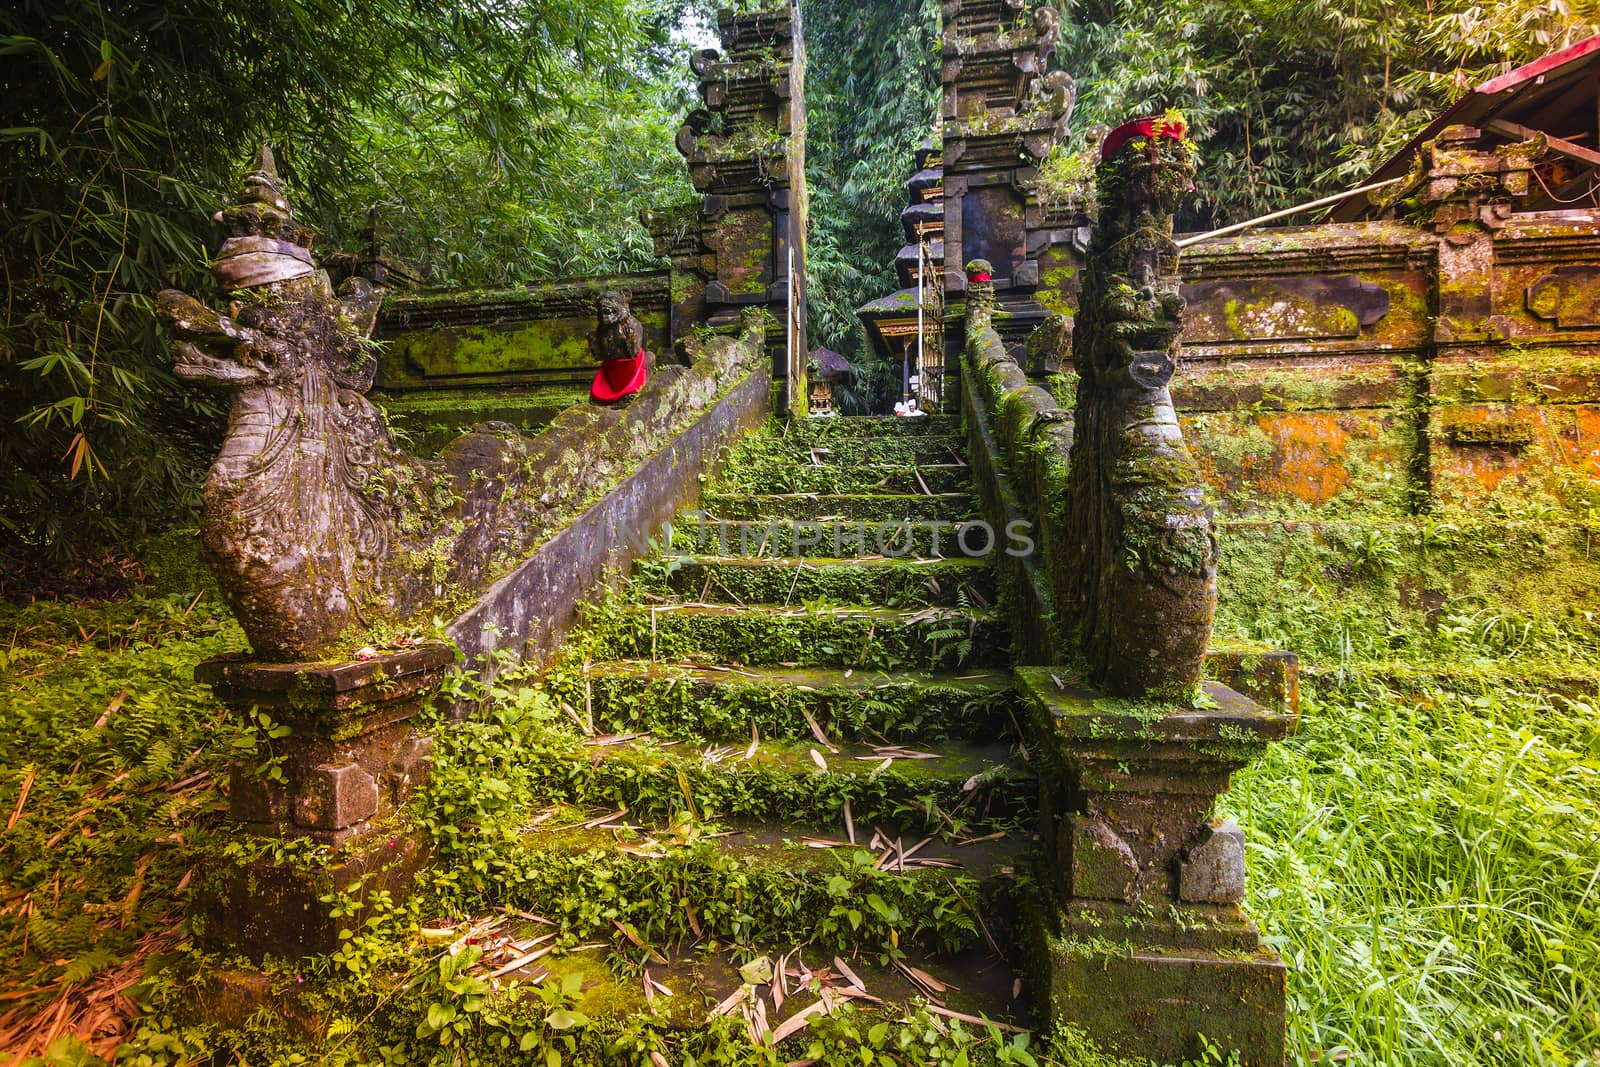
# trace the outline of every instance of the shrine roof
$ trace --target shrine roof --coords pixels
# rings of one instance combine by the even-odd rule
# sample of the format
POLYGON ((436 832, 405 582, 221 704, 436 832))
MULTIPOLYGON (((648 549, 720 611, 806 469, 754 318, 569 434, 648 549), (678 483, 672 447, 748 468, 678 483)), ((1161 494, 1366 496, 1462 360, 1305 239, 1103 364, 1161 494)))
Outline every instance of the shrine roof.
MULTIPOLYGON (((1551 139, 1551 149, 1580 165, 1581 173, 1561 190, 1552 190, 1552 204, 1575 185, 1593 186, 1600 171, 1600 35, 1596 35, 1480 84, 1441 113, 1399 151, 1357 184, 1362 185, 1405 176, 1422 145, 1438 136, 1448 126, 1466 126, 1483 130, 1485 147, 1525 140, 1539 132, 1551 139)), ((1328 220, 1346 222, 1374 216, 1378 209, 1364 198, 1352 198, 1332 208, 1328 220)))

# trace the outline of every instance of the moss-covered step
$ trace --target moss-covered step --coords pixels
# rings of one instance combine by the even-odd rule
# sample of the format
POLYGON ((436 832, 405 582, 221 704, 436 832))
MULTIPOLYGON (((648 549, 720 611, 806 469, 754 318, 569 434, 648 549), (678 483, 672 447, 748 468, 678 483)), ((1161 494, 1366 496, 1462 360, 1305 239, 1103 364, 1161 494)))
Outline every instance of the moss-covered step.
MULTIPOLYGON (((979 914, 999 946, 1010 942, 1011 891, 1021 852, 1031 844, 1028 829, 972 834, 963 845, 880 825, 855 824, 853 846, 843 825, 824 828, 777 820, 765 825, 737 824, 721 832, 690 821, 649 826, 629 813, 602 827, 579 823, 551 830, 549 821, 524 835, 523 846, 531 855, 516 861, 519 876, 504 903, 550 920, 567 943, 625 937, 611 924, 621 919, 644 943, 670 950, 700 939, 724 943, 808 946, 847 956, 888 951, 894 943, 936 952, 974 950, 986 945, 979 914), (625 914, 606 915, 608 898, 661 905, 629 908, 625 914)), ((574 815, 593 821, 606 816, 587 809, 574 815)))
MULTIPOLYGON (((717 1006, 747 989, 752 1005, 759 1002, 771 1031, 805 1011, 811 1022, 785 1040, 777 1062, 800 1062, 816 1040, 825 1039, 823 1054, 848 1055, 857 1063, 868 1033, 881 1023, 888 1025, 887 1041, 915 1013, 930 1021, 920 1028, 924 1033, 949 1021, 918 1006, 925 993, 882 952, 845 953, 840 959, 875 1001, 851 1000, 845 991, 850 985, 825 947, 792 939, 770 944, 740 943, 739 948, 724 948, 709 935, 676 946, 648 940, 630 925, 645 947, 636 944, 615 925, 596 931, 595 940, 606 939, 607 947, 557 950, 499 978, 500 994, 545 1008, 527 987, 572 987, 576 996, 570 1008, 593 1022, 574 1032, 583 1052, 594 1042, 593 1057, 574 1056, 576 1063, 624 1062, 602 1044, 611 1027, 649 1018, 670 1062, 707 1062, 729 1043, 750 1041, 741 1010, 718 1015, 717 1006), (803 977, 808 970, 846 1010, 830 1016, 812 1008, 820 996, 803 977), (782 960, 786 968, 779 993, 772 979, 749 983, 747 977, 762 978, 782 960)), ((1028 1027, 1030 1000, 1015 986, 1020 973, 985 947, 953 953, 930 953, 908 944, 900 962, 932 978, 945 990, 937 995, 943 1008, 1003 1024, 1028 1027)), ((542 933, 537 923, 486 939, 493 953, 479 961, 477 973, 486 974, 519 958, 515 947, 498 948, 502 940, 526 943, 542 933)))
POLYGON ((1009 634, 1003 615, 994 609, 789 608, 773 605, 668 605, 626 607, 596 647, 595 657, 611 659, 645 658, 666 662, 692 661, 731 666, 818 666, 876 670, 939 669, 998 666, 1008 662, 1009 634))
POLYGON ((1259 756, 1266 743, 1280 740, 1296 729, 1298 714, 1274 712, 1218 681, 1203 680, 1199 685, 1201 699, 1180 701, 1132 701, 1108 697, 1075 684, 1047 667, 1016 667, 1014 672, 1020 700, 1027 709, 1031 735, 1059 766, 1071 766, 1082 758, 1086 744, 1101 752, 1167 751, 1171 767, 1185 759, 1243 766, 1259 756))
POLYGON ((634 820, 668 822, 684 811, 704 820, 786 820, 818 827, 843 826, 846 800, 858 827, 877 825, 905 833, 949 837, 975 836, 1029 825, 1038 785, 1019 748, 1005 742, 945 742, 933 751, 863 743, 761 740, 700 747, 645 735, 601 735, 591 738, 561 736, 540 742, 540 773, 528 790, 529 805, 573 804, 627 810, 634 820))
MULTIPOLYGON (((979 509, 971 493, 953 492, 933 495, 868 493, 850 494, 797 493, 760 495, 708 493, 701 498, 698 511, 711 518, 742 520, 774 519, 874 521, 933 520, 956 521, 979 517, 979 509)), ((693 517, 679 520, 692 524, 693 517)))
POLYGON ((922 436, 954 435, 962 433, 960 417, 955 415, 932 415, 912 418, 856 416, 794 419, 782 426, 777 432, 787 440, 828 441, 854 437, 922 436))
POLYGON ((971 491, 971 469, 963 464, 862 464, 849 466, 838 464, 795 464, 786 461, 730 463, 715 485, 716 491, 728 493, 918 494, 929 495, 971 491))
POLYGON ((813 737, 812 723, 835 743, 881 737, 895 743, 932 744, 951 739, 992 738, 1009 732, 1019 720, 1011 672, 977 670, 961 673, 897 673, 816 669, 745 670, 723 667, 690 667, 641 661, 613 661, 593 664, 587 670, 555 671, 546 680, 551 690, 572 707, 588 709, 597 730, 611 735, 643 730, 661 738, 747 742, 751 737, 799 739, 813 737))
POLYGON ((880 556, 895 559, 983 558, 996 547, 992 529, 976 520, 971 522, 934 519, 908 519, 886 522, 844 519, 813 522, 789 520, 714 520, 698 516, 680 516, 673 526, 670 544, 671 551, 686 555, 711 555, 767 558, 842 559, 880 556))
POLYGON ((1592 702, 1600 697, 1600 663, 1571 660, 1556 662, 1526 656, 1513 658, 1450 663, 1391 661, 1355 661, 1339 664, 1305 666, 1306 683, 1315 689, 1333 688, 1349 677, 1377 679, 1400 693, 1417 694, 1438 688, 1462 693, 1503 694, 1510 692, 1536 693, 1592 702))
POLYGON ((696 602, 801 604, 819 600, 842 604, 882 605, 892 607, 958 606, 996 602, 995 572, 984 560, 967 558, 755 558, 724 556, 686 556, 653 560, 648 568, 637 569, 634 577, 676 595, 696 602))
POLYGON ((965 438, 946 435, 917 435, 912 436, 860 437, 841 437, 827 441, 810 442, 785 440, 779 445, 773 445, 771 454, 785 458, 794 463, 849 465, 864 463, 901 463, 914 462, 927 464, 965 462, 965 438))

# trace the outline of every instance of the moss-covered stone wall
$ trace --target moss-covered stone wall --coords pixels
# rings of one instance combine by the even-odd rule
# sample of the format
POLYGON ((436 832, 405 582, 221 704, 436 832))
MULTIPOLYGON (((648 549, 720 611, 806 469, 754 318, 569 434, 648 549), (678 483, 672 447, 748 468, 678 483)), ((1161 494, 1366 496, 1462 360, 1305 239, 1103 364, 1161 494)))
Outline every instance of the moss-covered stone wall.
MULTIPOLYGON (((1186 247, 1180 263, 1186 307, 1183 348, 1172 390, 1186 436, 1216 505, 1222 539, 1220 630, 1294 643, 1297 635, 1258 633, 1258 618, 1301 604, 1333 652, 1338 633, 1392 631, 1391 647, 1349 650, 1349 656, 1384 659, 1475 618, 1479 629, 1573 634, 1590 626, 1588 601, 1599 579, 1593 537, 1600 524, 1600 265, 1600 209, 1520 212, 1514 191, 1485 179, 1407 196, 1383 220, 1264 230, 1186 247)), ((1063 224, 1041 243, 1039 304, 1070 316, 1078 309, 1080 254, 1063 224)), ((1456 160, 1462 173, 1503 174, 1527 163, 1507 149, 1456 160)), ((1070 406, 1075 380, 1069 367, 1056 377, 1031 382, 1070 406)), ((1020 472, 1019 491, 1048 501, 1048 487, 1020 472)), ((1003 443, 1008 430, 1002 418, 993 429, 1003 443)), ((978 374, 1000 356, 977 360, 978 374)))
POLYGON ((1391 221, 1293 228, 1203 244, 1185 251, 1182 265, 1189 308, 1174 398, 1223 520, 1222 627, 1246 634, 1260 615, 1295 601, 1322 604, 1349 633, 1391 628, 1391 647, 1351 651, 1358 658, 1384 658, 1463 622, 1572 634, 1590 627, 1588 603, 1600 577, 1592 549, 1600 502, 1600 300, 1600 210, 1512 213, 1495 225, 1447 230, 1391 221), (1472 258, 1448 250, 1466 240, 1482 246, 1472 258))
POLYGON ((644 326, 646 347, 657 353, 670 352, 668 276, 665 271, 644 274, 569 278, 511 290, 395 295, 386 300, 376 335, 383 341, 377 388, 392 392, 468 385, 500 388, 509 385, 566 384, 591 379, 595 364, 586 344, 595 327, 595 300, 605 290, 624 290, 631 294, 631 310, 644 326))
POLYGON ((1486 241, 1493 259, 1465 270, 1437 252, 1449 239, 1397 221, 1293 228, 1199 246, 1184 253, 1186 320, 1184 363, 1175 389, 1220 503, 1230 515, 1403 515, 1543 504, 1586 508, 1600 455, 1600 314, 1585 280, 1600 277, 1600 210, 1514 214, 1486 241), (1464 290, 1479 290, 1487 316, 1465 323, 1447 313, 1464 290))
POLYGON ((674 357, 668 272, 661 272, 562 279, 517 289, 392 295, 385 301, 376 336, 382 342, 374 398, 405 445, 418 454, 431 454, 474 425, 490 421, 506 423, 522 433, 538 433, 566 408, 588 401, 588 386, 597 366, 587 347, 595 325, 595 300, 602 291, 623 290, 631 294, 631 309, 645 327, 645 347, 669 363, 674 357))

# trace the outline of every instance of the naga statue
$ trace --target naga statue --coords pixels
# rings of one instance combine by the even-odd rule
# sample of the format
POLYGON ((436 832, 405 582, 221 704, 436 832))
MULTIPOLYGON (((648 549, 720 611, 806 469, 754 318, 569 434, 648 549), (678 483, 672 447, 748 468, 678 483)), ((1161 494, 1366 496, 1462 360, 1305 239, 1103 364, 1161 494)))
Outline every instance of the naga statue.
MULTIPOLYGON (((368 639, 380 623, 406 624, 433 611, 453 615, 660 447, 665 433, 710 407, 723 383, 751 368, 760 326, 753 317, 741 323, 742 335, 690 343, 696 367, 667 366, 631 405, 568 409, 536 437, 524 437, 503 423, 483 423, 428 461, 407 454, 392 440, 379 410, 365 396, 377 373, 373 332, 383 294, 368 276, 350 276, 336 290, 311 257, 312 232, 295 220, 269 149, 260 150, 238 202, 216 214, 227 234, 212 269, 229 300, 225 315, 176 290, 160 293, 155 311, 175 340, 175 373, 181 378, 232 392, 228 431, 203 488, 202 550, 259 658, 282 663, 324 658, 368 639)), ((609 359, 619 342, 645 365, 641 328, 621 293, 601 299, 596 353, 609 359)))
POLYGON ((1080 303, 1072 335, 1072 361, 1078 377, 1069 480, 1071 540, 1081 555, 1071 570, 1070 601, 1091 680, 1121 698, 1183 699, 1198 682, 1216 604, 1217 543, 1201 475, 1185 444, 1169 392, 1177 358, 1184 301, 1179 294, 1178 251, 1171 237, 1173 212, 1192 183, 1196 154, 1180 119, 1154 118, 1118 126, 1104 141, 1098 175, 1100 216, 1087 258, 1080 303))
POLYGON ((481 582, 492 561, 521 546, 537 528, 537 487, 529 491, 528 438, 484 432, 467 435, 429 463, 396 448, 376 407, 363 395, 373 384, 377 364, 371 339, 383 294, 367 277, 350 277, 335 291, 311 258, 312 232, 294 219, 269 148, 261 148, 237 202, 216 214, 228 235, 213 264, 213 274, 230 301, 225 315, 178 291, 163 291, 156 312, 175 340, 175 373, 181 378, 232 392, 228 432, 204 485, 200 534, 204 553, 259 657, 289 662, 324 655, 355 627, 385 618, 405 619, 455 587, 481 582))

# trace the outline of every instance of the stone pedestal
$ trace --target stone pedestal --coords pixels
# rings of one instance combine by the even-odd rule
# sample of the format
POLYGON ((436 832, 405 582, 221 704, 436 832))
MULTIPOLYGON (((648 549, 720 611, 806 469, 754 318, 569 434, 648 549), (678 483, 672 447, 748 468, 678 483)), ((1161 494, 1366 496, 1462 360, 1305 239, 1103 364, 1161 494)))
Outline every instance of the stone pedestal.
POLYGON ((431 644, 362 661, 334 664, 265 664, 242 655, 220 656, 202 663, 195 672, 232 710, 254 719, 260 712, 288 733, 268 741, 271 751, 233 769, 229 816, 240 832, 268 839, 309 842, 265 858, 207 872, 197 895, 197 929, 204 942, 257 954, 280 951, 297 955, 336 949, 338 928, 321 897, 347 890, 363 895, 382 889, 399 899, 424 857, 418 841, 397 833, 385 818, 397 811, 426 775, 432 743, 410 724, 454 658, 444 644, 431 644), (262 775, 258 764, 277 756, 280 774, 262 775))
POLYGON ((1047 915, 1041 916, 1032 960, 1049 1017, 1079 1026, 1106 1050, 1171 1063, 1200 1053, 1202 1036, 1225 1050, 1236 1049, 1246 1067, 1282 1064, 1285 1050, 1285 969, 1240 909, 1245 882, 1243 835, 1235 824, 1210 818, 1216 796, 1227 789, 1231 775, 1292 729, 1295 716, 1273 712, 1219 683, 1204 683, 1202 706, 1172 708, 1108 699, 1070 686, 1046 668, 1021 668, 1016 674, 1042 754, 1042 821, 1047 915))

